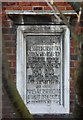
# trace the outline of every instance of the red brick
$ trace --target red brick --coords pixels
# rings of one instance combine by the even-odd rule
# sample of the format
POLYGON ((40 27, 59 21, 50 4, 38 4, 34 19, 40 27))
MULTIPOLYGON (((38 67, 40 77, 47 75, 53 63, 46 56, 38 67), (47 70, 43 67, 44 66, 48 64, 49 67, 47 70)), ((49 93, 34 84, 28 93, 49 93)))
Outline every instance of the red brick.
POLYGON ((74 54, 74 48, 70 48, 70 53, 73 54, 74 54))
POLYGON ((24 8, 21 6, 16 6, 18 7, 14 6, 16 7, 11 6, 10 7, 6 7, 5 10, 22 10, 24 8))
POLYGON ((39 2, 31 2, 31 6, 39 6, 39 2))
POLYGON ((11 7, 5 7, 5 10, 13 10, 13 8, 11 7))
POLYGON ((71 80, 74 80, 74 72, 73 74, 70 70, 70 74, 71 80))
POLYGON ((15 55, 16 53, 16 48, 9 46, 11 47, 6 47, 6 51, 8 55, 15 55))
POLYGON ((58 7, 60 11, 61 10, 66 10, 65 6, 63 7, 58 7))
POLYGON ((13 6, 11 5, 16 6, 17 4, 17 2, 7 2, 7 6, 13 6))
POLYGON ((66 10, 73 10, 73 8, 71 7, 66 7, 66 10))
POLYGON ((16 64, 15 60, 8 60, 9 65, 11 70, 14 69, 16 69, 16 64))
POLYGON ((77 69, 78 62, 79 61, 74 61, 74 65, 77 69))
MULTIPOLYGON (((10 3, 11 2, 7 3, 10 5, 7 7, 8 6, 4 7, 4 9, 9 10, 30 10, 32 9, 27 7, 27 9, 22 7, 27 6, 47 6, 47 3, 45 2, 22 2, 14 3, 16 2, 10 3)), ((72 8, 68 3, 60 2, 59 4, 58 2, 56 3, 59 7, 60 5, 60 10, 65 10, 67 8, 64 7, 69 6, 71 7, 67 7, 68 10, 71 10, 72 8)), ((50 10, 50 8, 45 8, 45 10, 50 10)))
POLYGON ((75 97, 75 95, 73 91, 70 95, 70 100, 73 101, 74 101, 75 97))
POLYGON ((47 3, 45 2, 39 2, 39 5, 42 6, 47 6, 47 3))
MULTIPOLYGON (((8 2, 8 6, 46 6, 48 4, 45 2, 8 2)), ((55 3, 59 6, 71 6, 66 2, 57 2, 55 3)), ((7 6, 7 5, 6 4, 6 6, 7 6)))
POLYGON ((31 6, 31 2, 18 2, 17 5, 20 6, 31 6))
POLYGON ((78 33, 82 33, 83 31, 83 27, 78 27, 77 31, 78 33))
POLYGON ((14 34, 9 35, 11 36, 11 40, 16 40, 16 35, 14 34))
POLYGON ((28 2, 18 2, 17 5, 20 6, 27 6, 31 4, 28 2))
POLYGON ((2 21, 2 27, 11 27, 11 21, 2 21))
POLYGON ((72 48, 77 47, 77 42, 75 40, 71 40, 71 47, 74 47, 72 48))
POLYGON ((71 6, 66 2, 56 2, 56 5, 61 6, 71 6))
POLYGON ((16 60, 16 55, 6 55, 8 56, 8 60, 16 60))
POLYGON ((11 62, 8 62, 9 67, 11 67, 11 62))
POLYGON ((8 54, 12 54, 12 48, 10 47, 11 48, 6 48, 7 55, 8 54))
POLYGON ((74 54, 77 54, 78 56, 78 52, 79 52, 77 47, 75 48, 74 49, 74 54))
POLYGON ((12 28, 2 28, 3 35, 4 34, 11 34, 12 32, 12 28))
POLYGON ((2 14, 4 15, 6 8, 7 7, 2 7, 2 14))
POLYGON ((70 58, 72 60, 78 60, 78 56, 76 55, 72 55, 71 53, 70 58))
POLYGON ((16 38, 17 37, 13 34, 4 34, 3 37, 6 42, 15 42, 16 38))
POLYGON ((5 44, 6 47, 15 47, 16 45, 16 43, 14 41, 10 42, 11 41, 6 41, 5 44))
POLYGON ((32 10, 32 7, 23 7, 22 10, 32 10))
POLYGON ((2 14, 2 21, 7 21, 8 17, 5 12, 3 13, 2 14))
POLYGON ((4 22, 6 21, 10 22, 9 21, 11 22, 11 20, 8 16, 7 14, 4 18, 3 16, 2 22, 3 20, 4 22))
POLYGON ((75 83, 75 81, 74 80, 70 80, 70 87, 74 87, 75 83))
POLYGON ((70 67, 74 67, 74 61, 71 61, 70 63, 70 67))
POLYGON ((11 35, 3 35, 4 40, 11 40, 11 35))
POLYGON ((75 74, 76 68, 75 67, 73 68, 74 67, 70 68, 70 76, 72 79, 73 81, 75 78, 75 74))
POLYGON ((70 104, 70 112, 73 112, 74 110, 74 101, 71 101, 70 104))
POLYGON ((70 85, 70 94, 74 94, 75 93, 75 80, 70 80, 73 81, 74 81, 73 85, 71 82, 70 85))
POLYGON ((5 10, 2 9, 2 21, 5 19, 7 19, 7 16, 5 10))
POLYGON ((16 72, 16 71, 13 67, 11 70, 12 75, 13 74, 17 73, 16 72))
POLYGON ((18 6, 20 7, 12 7, 13 10, 22 10, 24 8, 22 7, 18 6))
POLYGON ((75 86, 71 87, 70 85, 70 94, 74 93, 75 89, 75 86))
POLYGON ((46 7, 45 5, 44 10, 51 10, 51 8, 47 6, 46 7))
POLYGON ((12 62, 12 67, 16 68, 14 67, 16 67, 16 62, 12 62))
POLYGON ((16 48, 13 47, 12 49, 12 53, 15 54, 16 52, 16 48))
POLYGON ((2 6, 7 6, 7 2, 2 2, 2 6))
POLYGON ((39 6, 40 2, 19 2, 18 1, 17 6, 39 6))
MULTIPOLYGON (((81 27, 81 31, 83 34, 83 27, 81 27)), ((82 20, 82 22, 83 22, 83 21, 82 20)))

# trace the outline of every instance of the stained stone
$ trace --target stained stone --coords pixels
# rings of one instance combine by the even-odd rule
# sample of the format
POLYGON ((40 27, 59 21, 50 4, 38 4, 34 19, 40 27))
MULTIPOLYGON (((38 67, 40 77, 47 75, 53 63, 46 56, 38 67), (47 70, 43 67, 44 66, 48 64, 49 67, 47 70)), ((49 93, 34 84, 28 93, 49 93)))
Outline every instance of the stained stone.
POLYGON ((30 104, 35 104, 39 103, 48 104, 55 103, 60 104, 60 94, 62 94, 58 91, 60 91, 61 79, 61 73, 62 67, 61 69, 61 64, 62 50, 61 52, 62 43, 60 35, 58 36, 27 36, 27 103, 30 104), (31 85, 32 87, 32 88, 30 87, 31 85))

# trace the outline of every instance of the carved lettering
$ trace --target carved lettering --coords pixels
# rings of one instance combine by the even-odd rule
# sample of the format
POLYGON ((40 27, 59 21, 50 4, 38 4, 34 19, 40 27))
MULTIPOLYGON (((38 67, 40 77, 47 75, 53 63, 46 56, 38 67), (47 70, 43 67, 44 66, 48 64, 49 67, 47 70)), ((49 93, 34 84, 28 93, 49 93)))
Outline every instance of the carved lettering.
POLYGON ((61 86, 61 72, 62 68, 61 67, 62 51, 61 52, 62 48, 61 49, 62 44, 60 38, 60 36, 39 36, 28 36, 27 39, 27 103, 30 104, 37 104, 37 103, 50 105, 52 103, 60 104, 61 96, 60 88, 61 86))

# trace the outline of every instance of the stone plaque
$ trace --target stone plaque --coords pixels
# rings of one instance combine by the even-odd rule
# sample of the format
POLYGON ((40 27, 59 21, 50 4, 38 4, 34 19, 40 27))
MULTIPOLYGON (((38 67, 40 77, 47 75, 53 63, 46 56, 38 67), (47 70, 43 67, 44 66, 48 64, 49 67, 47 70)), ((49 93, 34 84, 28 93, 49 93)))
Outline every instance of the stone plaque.
POLYGON ((64 114, 69 113, 69 94, 70 90, 69 86, 69 82, 70 76, 69 78, 70 72, 70 34, 69 29, 64 25, 26 25, 24 26, 19 26, 17 30, 17 75, 16 84, 20 95, 31 114, 64 114))
POLYGON ((26 98, 27 104, 32 105, 37 105, 39 104, 44 105, 48 105, 50 106, 54 104, 61 105, 63 105, 63 83, 62 79, 63 77, 62 73, 65 71, 62 69, 63 63, 63 50, 62 35, 32 35, 34 36, 29 35, 28 37, 27 35, 27 46, 26 44, 27 52, 27 77, 26 92, 27 90, 26 98))

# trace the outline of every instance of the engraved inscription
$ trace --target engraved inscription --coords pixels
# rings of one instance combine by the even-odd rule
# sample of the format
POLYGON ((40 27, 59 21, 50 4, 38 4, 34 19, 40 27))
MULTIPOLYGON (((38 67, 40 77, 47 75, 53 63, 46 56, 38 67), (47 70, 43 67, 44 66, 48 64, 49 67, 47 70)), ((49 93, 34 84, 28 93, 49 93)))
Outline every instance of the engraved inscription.
POLYGON ((61 88, 62 80, 62 61, 62 42, 61 35, 56 35, 58 36, 27 36, 27 95, 26 100, 27 98, 27 104, 45 104, 50 105, 54 103, 58 104, 59 106, 61 103, 61 94, 62 86, 61 88))

